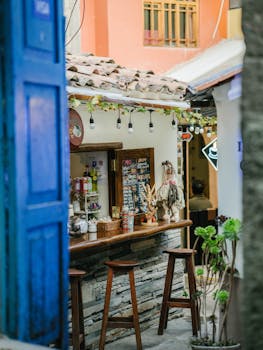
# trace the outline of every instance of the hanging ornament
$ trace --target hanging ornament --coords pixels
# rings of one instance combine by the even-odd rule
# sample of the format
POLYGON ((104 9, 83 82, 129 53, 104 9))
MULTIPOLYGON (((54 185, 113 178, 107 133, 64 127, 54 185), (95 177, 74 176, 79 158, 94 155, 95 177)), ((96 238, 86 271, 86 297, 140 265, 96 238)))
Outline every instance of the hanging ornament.
POLYGON ((153 109, 149 109, 150 116, 149 127, 149 131, 151 134, 154 130, 154 126, 152 120, 152 113, 154 110, 153 109))
POLYGON ((90 113, 90 120, 89 121, 90 125, 90 129, 95 129, 95 123, 92 113, 90 113))

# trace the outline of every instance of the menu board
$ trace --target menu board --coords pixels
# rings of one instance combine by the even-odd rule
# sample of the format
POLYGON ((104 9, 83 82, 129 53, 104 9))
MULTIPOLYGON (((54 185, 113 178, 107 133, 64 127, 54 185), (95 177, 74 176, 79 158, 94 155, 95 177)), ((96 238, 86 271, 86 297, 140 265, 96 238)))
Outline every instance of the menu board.
POLYGON ((135 212, 136 214, 145 212, 146 206, 143 194, 144 192, 144 186, 148 184, 153 187, 154 183, 154 148, 143 148, 141 149, 119 150, 115 152, 116 169, 114 185, 115 193, 113 204, 120 207, 127 206, 130 210, 135 212))
POLYGON ((150 179, 151 175, 150 170, 150 158, 144 157, 146 158, 130 159, 126 159, 122 161, 122 172, 123 194, 123 206, 127 206, 128 208, 136 213, 145 212, 146 210, 146 204, 144 198, 144 187, 146 184, 150 184, 150 179))

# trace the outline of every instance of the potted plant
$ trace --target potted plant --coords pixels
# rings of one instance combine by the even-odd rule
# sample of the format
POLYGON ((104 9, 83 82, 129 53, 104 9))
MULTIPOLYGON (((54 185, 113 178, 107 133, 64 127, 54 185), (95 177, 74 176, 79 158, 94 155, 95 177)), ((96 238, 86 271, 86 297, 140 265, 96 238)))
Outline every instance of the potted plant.
POLYGON ((227 327, 229 308, 233 289, 234 277, 236 272, 235 265, 237 243, 239 239, 239 234, 241 226, 241 222, 237 219, 229 218, 223 224, 223 228, 221 233, 217 233, 214 226, 198 227, 194 230, 197 237, 194 247, 194 249, 199 239, 203 238, 202 249, 202 267, 196 269, 196 274, 197 292, 196 296, 199 308, 201 322, 198 336, 191 341, 192 350, 221 350, 240 349, 240 344, 236 343, 228 336, 227 327), (218 317, 220 313, 220 320, 218 323, 218 317))

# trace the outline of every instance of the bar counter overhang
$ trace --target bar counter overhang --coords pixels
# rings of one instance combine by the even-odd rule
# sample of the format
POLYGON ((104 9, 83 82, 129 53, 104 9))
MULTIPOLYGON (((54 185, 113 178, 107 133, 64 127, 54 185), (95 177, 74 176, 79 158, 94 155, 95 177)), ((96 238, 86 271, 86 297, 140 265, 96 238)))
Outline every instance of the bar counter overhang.
POLYGON ((116 231, 110 231, 102 233, 98 233, 98 239, 96 240, 90 241, 83 238, 72 238, 70 241, 70 254, 76 257, 77 253, 85 252, 92 249, 97 250, 100 248, 105 248, 115 244, 127 241, 149 237, 158 233, 172 229, 178 229, 187 227, 192 225, 192 220, 179 220, 181 221, 167 223, 162 221, 158 222, 158 226, 149 226, 135 225, 133 232, 127 233, 122 233, 120 230, 116 231))

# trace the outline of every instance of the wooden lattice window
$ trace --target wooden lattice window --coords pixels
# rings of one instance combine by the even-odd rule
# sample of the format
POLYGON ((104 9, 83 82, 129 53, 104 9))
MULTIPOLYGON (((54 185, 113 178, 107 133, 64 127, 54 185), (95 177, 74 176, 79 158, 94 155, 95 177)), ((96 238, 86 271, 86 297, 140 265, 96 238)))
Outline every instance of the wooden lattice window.
POLYGON ((197 47, 198 29, 198 4, 199 0, 148 0, 144 2, 144 45, 157 46, 190 47, 197 47))

